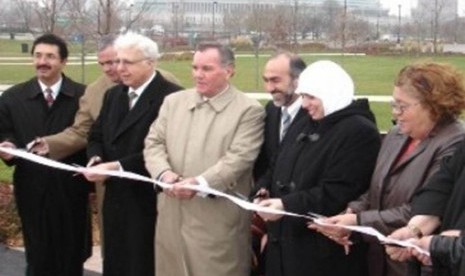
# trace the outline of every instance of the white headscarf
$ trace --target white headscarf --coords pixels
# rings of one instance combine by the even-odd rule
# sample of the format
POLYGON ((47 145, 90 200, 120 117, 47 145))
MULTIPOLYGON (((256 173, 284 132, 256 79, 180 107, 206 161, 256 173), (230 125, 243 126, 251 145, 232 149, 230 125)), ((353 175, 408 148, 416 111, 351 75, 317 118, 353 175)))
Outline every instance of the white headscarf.
POLYGON ((300 74, 296 93, 312 95, 322 101, 325 116, 329 115, 350 105, 354 97, 354 84, 351 78, 345 70, 337 64, 331 61, 323 60, 311 64, 300 74))

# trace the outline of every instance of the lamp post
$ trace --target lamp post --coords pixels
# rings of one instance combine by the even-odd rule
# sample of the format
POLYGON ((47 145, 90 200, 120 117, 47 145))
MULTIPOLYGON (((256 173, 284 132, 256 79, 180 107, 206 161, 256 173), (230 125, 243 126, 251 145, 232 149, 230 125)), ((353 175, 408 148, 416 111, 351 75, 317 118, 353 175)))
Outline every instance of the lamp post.
POLYGON ((213 1, 212 10, 212 38, 215 39, 215 11, 216 9, 217 1, 213 1))
POLYGON ((398 26, 397 39, 397 43, 400 44, 400 40, 401 26, 401 10, 402 6, 400 3, 398 6, 398 26))
POLYGON ((298 9, 298 1, 296 0, 294 2, 294 7, 293 16, 294 14, 293 24, 294 46, 295 47, 297 47, 297 33, 298 9))
POLYGON ((176 42, 177 42, 178 34, 178 5, 177 3, 173 3, 173 7, 174 13, 173 11, 174 17, 174 26, 176 42))

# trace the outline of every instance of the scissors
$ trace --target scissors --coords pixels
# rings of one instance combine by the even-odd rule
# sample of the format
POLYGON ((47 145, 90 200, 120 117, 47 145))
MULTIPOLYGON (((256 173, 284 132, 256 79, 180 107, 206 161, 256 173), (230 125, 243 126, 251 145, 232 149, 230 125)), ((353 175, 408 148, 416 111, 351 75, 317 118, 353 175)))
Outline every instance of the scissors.
POLYGON ((314 220, 323 219, 327 218, 328 217, 312 212, 307 212, 307 216, 306 217, 311 220, 314 221, 314 220))

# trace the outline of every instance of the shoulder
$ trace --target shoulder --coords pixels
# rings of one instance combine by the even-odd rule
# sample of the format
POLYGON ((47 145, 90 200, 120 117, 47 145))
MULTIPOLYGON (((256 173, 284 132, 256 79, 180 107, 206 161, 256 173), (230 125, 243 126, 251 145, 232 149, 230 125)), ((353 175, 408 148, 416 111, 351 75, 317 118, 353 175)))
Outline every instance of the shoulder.
POLYGON ((252 98, 247 95, 242 91, 231 85, 229 89, 234 96, 234 100, 237 104, 242 105, 246 107, 258 108, 264 110, 263 106, 256 100, 252 98))
POLYGON ((376 133, 378 136, 379 132, 375 123, 369 119, 361 115, 350 115, 345 118, 339 122, 340 127, 347 130, 348 132, 355 133, 362 131, 376 133))
POLYGON ((460 121, 453 121, 455 122, 446 125, 438 129, 436 133, 435 132, 435 137, 437 137, 437 139, 451 139, 449 138, 454 137, 458 136, 463 138, 465 135, 465 130, 464 123, 460 121))
POLYGON ((72 79, 66 76, 64 76, 63 79, 63 84, 65 84, 76 89, 76 90, 80 90, 84 91, 86 87, 86 85, 75 81, 72 79))
POLYGON ((113 87, 117 84, 112 81, 107 77, 104 75, 101 76, 93 82, 88 85, 86 89, 86 91, 94 91, 107 90, 112 87, 113 87))
POLYGON ((4 91, 1 98, 6 99, 15 96, 20 96, 24 94, 29 92, 36 82, 37 85, 37 80, 34 78, 24 82, 20 83, 13 86, 4 91))
POLYGON ((183 90, 181 89, 185 89, 177 83, 180 83, 166 76, 166 72, 162 73, 158 70, 157 71, 157 75, 154 80, 153 83, 159 82, 161 87, 167 92, 173 92, 183 90))

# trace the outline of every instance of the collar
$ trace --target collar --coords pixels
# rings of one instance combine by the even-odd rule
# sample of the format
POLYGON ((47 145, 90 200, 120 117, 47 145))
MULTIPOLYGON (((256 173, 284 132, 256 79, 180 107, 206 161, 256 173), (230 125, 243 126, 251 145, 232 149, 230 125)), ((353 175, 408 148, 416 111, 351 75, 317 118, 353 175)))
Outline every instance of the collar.
POLYGON ((222 91, 213 97, 211 98, 204 97, 195 91, 192 102, 188 105, 189 110, 192 110, 196 108, 200 107, 205 104, 207 104, 213 108, 215 112, 219 112, 223 110, 230 102, 233 98, 235 89, 232 85, 228 84, 226 88, 222 91))
POLYGON ((62 86, 63 79, 61 76, 60 78, 56 83, 51 86, 48 86, 44 84, 44 83, 39 80, 38 81, 39 85, 41 89, 42 93, 45 93, 45 91, 48 87, 49 88, 52 90, 52 95, 54 99, 56 99, 60 91, 61 86, 62 86))
POLYGON ((132 92, 136 93, 137 97, 139 97, 153 80, 156 76, 156 71, 154 71, 149 79, 136 89, 134 89, 131 87, 128 88, 128 93, 132 92))
POLYGON ((285 107, 286 109, 287 107, 287 111, 291 117, 291 121, 293 120, 299 111, 301 107, 302 103, 302 97, 299 96, 292 104, 286 107, 282 106, 281 109, 281 113, 285 107))

